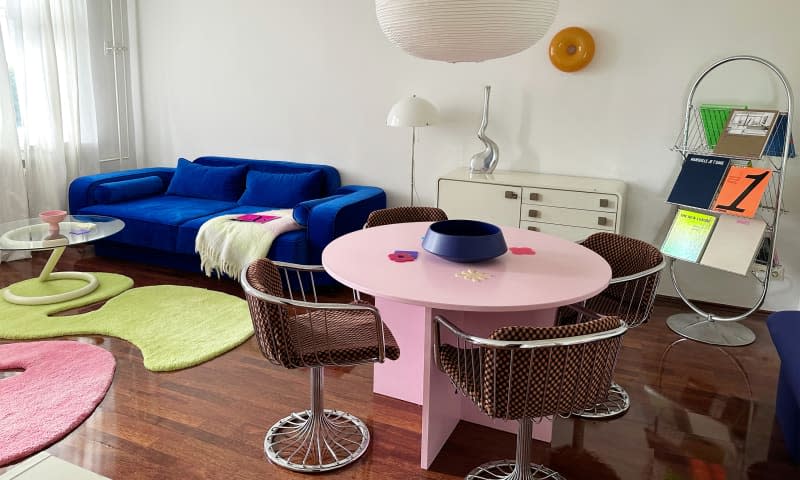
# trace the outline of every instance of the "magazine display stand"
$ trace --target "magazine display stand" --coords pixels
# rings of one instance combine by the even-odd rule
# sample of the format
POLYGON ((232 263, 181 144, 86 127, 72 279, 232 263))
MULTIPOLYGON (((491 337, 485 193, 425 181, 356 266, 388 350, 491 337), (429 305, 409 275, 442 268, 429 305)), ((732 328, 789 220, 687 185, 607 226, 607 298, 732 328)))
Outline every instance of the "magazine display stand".
MULTIPOLYGON (((766 68, 776 75, 785 89, 786 109, 780 113, 786 115, 785 135, 772 135, 763 156, 757 159, 723 155, 734 163, 758 165, 773 172, 756 214, 756 218, 761 218, 767 225, 764 236, 770 238, 766 245, 765 274, 763 278, 753 274, 760 284, 760 292, 752 307, 740 315, 725 317, 706 312, 692 302, 681 288, 675 268, 677 261, 671 258, 670 265, 671 279, 679 296, 693 312, 673 315, 668 318, 667 324, 676 333, 690 339, 710 344, 725 346, 745 346, 755 341, 755 334, 739 322, 760 308, 764 302, 774 267, 777 263, 776 247, 783 204, 782 199, 785 169, 790 152, 793 98, 791 88, 785 76, 775 65, 759 57, 741 55, 724 58, 709 66, 693 83, 687 99, 683 129, 673 149, 681 154, 684 161, 691 155, 724 156, 715 153, 709 144, 701 115, 701 108, 693 104, 696 91, 707 75, 720 66, 733 62, 753 62, 766 68), (766 154, 776 152, 781 156, 770 156, 766 154)), ((717 215, 718 212, 705 211, 717 215)))

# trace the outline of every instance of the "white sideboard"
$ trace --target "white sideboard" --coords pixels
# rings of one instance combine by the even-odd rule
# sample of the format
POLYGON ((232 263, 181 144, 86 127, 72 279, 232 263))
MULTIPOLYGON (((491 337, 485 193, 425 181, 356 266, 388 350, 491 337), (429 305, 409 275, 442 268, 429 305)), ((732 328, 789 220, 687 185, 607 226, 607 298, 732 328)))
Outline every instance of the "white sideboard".
POLYGON ((468 168, 460 168, 438 179, 437 205, 452 219, 468 219, 481 220, 499 225, 519 227, 550 234, 575 241, 583 239, 596 232, 605 231, 621 233, 626 185, 623 181, 585 177, 551 175, 518 171, 497 171, 492 174, 470 174, 468 168))

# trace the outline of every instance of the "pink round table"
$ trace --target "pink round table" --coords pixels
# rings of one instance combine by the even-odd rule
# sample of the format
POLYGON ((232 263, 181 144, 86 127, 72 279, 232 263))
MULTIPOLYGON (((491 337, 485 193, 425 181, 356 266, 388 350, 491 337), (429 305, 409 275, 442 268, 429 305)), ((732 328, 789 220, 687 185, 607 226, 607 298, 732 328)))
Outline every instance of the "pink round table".
MULTIPOLYGON (((428 468, 460 419, 514 432, 517 423, 493 420, 481 413, 470 401, 455 394, 447 376, 437 370, 432 357, 432 320, 435 315, 443 315, 469 333, 485 337, 498 327, 512 325, 554 325, 557 307, 582 301, 601 292, 611 280, 611 269, 604 259, 592 251, 573 242, 536 232, 507 227, 501 227, 508 247, 531 247, 535 255, 516 255, 510 251, 496 259, 472 264, 453 263, 422 250, 421 240, 430 223, 407 223, 370 228, 350 233, 331 242, 323 251, 322 262, 328 274, 344 285, 374 296, 384 322, 396 338, 401 350, 400 360, 375 365, 373 390, 377 393, 423 405, 421 466, 428 468), (411 250, 419 252, 416 261, 402 263, 391 261, 387 256, 396 250, 411 250)), ((550 441, 552 424, 542 421, 534 430, 534 438, 550 441)))

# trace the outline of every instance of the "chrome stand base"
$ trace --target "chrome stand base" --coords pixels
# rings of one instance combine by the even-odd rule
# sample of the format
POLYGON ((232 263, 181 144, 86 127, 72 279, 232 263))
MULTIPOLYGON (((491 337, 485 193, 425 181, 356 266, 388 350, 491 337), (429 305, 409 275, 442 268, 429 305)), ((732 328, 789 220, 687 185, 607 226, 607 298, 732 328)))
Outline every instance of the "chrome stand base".
POLYGON ((472 470, 464 479, 469 480, 541 480, 545 479, 564 480, 562 476, 553 470, 538 464, 531 463, 532 441, 532 418, 520 418, 518 422, 517 445, 515 460, 503 460, 486 463, 472 470))
POLYGON ((606 419, 619 416, 627 412, 630 407, 630 399, 628 394, 625 389, 615 382, 612 383, 606 400, 588 409, 574 413, 575 416, 587 419, 606 419))
POLYGON ((514 460, 503 460, 486 463, 472 470, 465 478, 467 480, 539 480, 543 479, 564 480, 564 477, 557 472, 541 465, 530 463, 527 471, 520 472, 516 469, 514 460))
POLYGON ((744 346, 755 342, 755 333, 745 326, 733 321, 715 321, 694 313, 685 313, 670 316, 667 320, 667 324, 671 330, 684 337, 703 343, 722 346, 744 346))
POLYGON ((52 272, 64 252, 66 247, 60 246, 53 249, 46 264, 40 274, 37 280, 41 283, 56 280, 81 280, 87 283, 74 290, 56 294, 37 296, 23 296, 12 293, 11 287, 6 288, 3 293, 3 297, 7 302, 20 305, 34 306, 37 305, 47 305, 64 302, 88 295, 96 290, 99 286, 99 282, 96 276, 90 273, 80 272, 52 272))
POLYGON ((329 471, 348 465, 364 454, 370 441, 370 435, 367 427, 360 419, 344 412, 325 409, 323 415, 316 417, 309 410, 292 414, 284 418, 271 427, 266 436, 264 444, 265 452, 270 461, 289 470, 308 473, 329 471))

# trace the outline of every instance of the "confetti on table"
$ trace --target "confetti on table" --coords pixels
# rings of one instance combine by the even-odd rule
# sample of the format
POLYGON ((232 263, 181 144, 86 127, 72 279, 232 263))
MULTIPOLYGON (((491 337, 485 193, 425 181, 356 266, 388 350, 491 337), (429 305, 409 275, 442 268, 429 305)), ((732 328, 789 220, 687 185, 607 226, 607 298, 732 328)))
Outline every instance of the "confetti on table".
POLYGON ((535 255, 536 251, 529 247, 510 247, 509 249, 513 255, 535 255))
POLYGON ((455 276, 460 278, 474 282, 480 282, 485 280, 491 277, 491 275, 487 273, 471 269, 468 269, 457 273, 456 272, 455 276))

